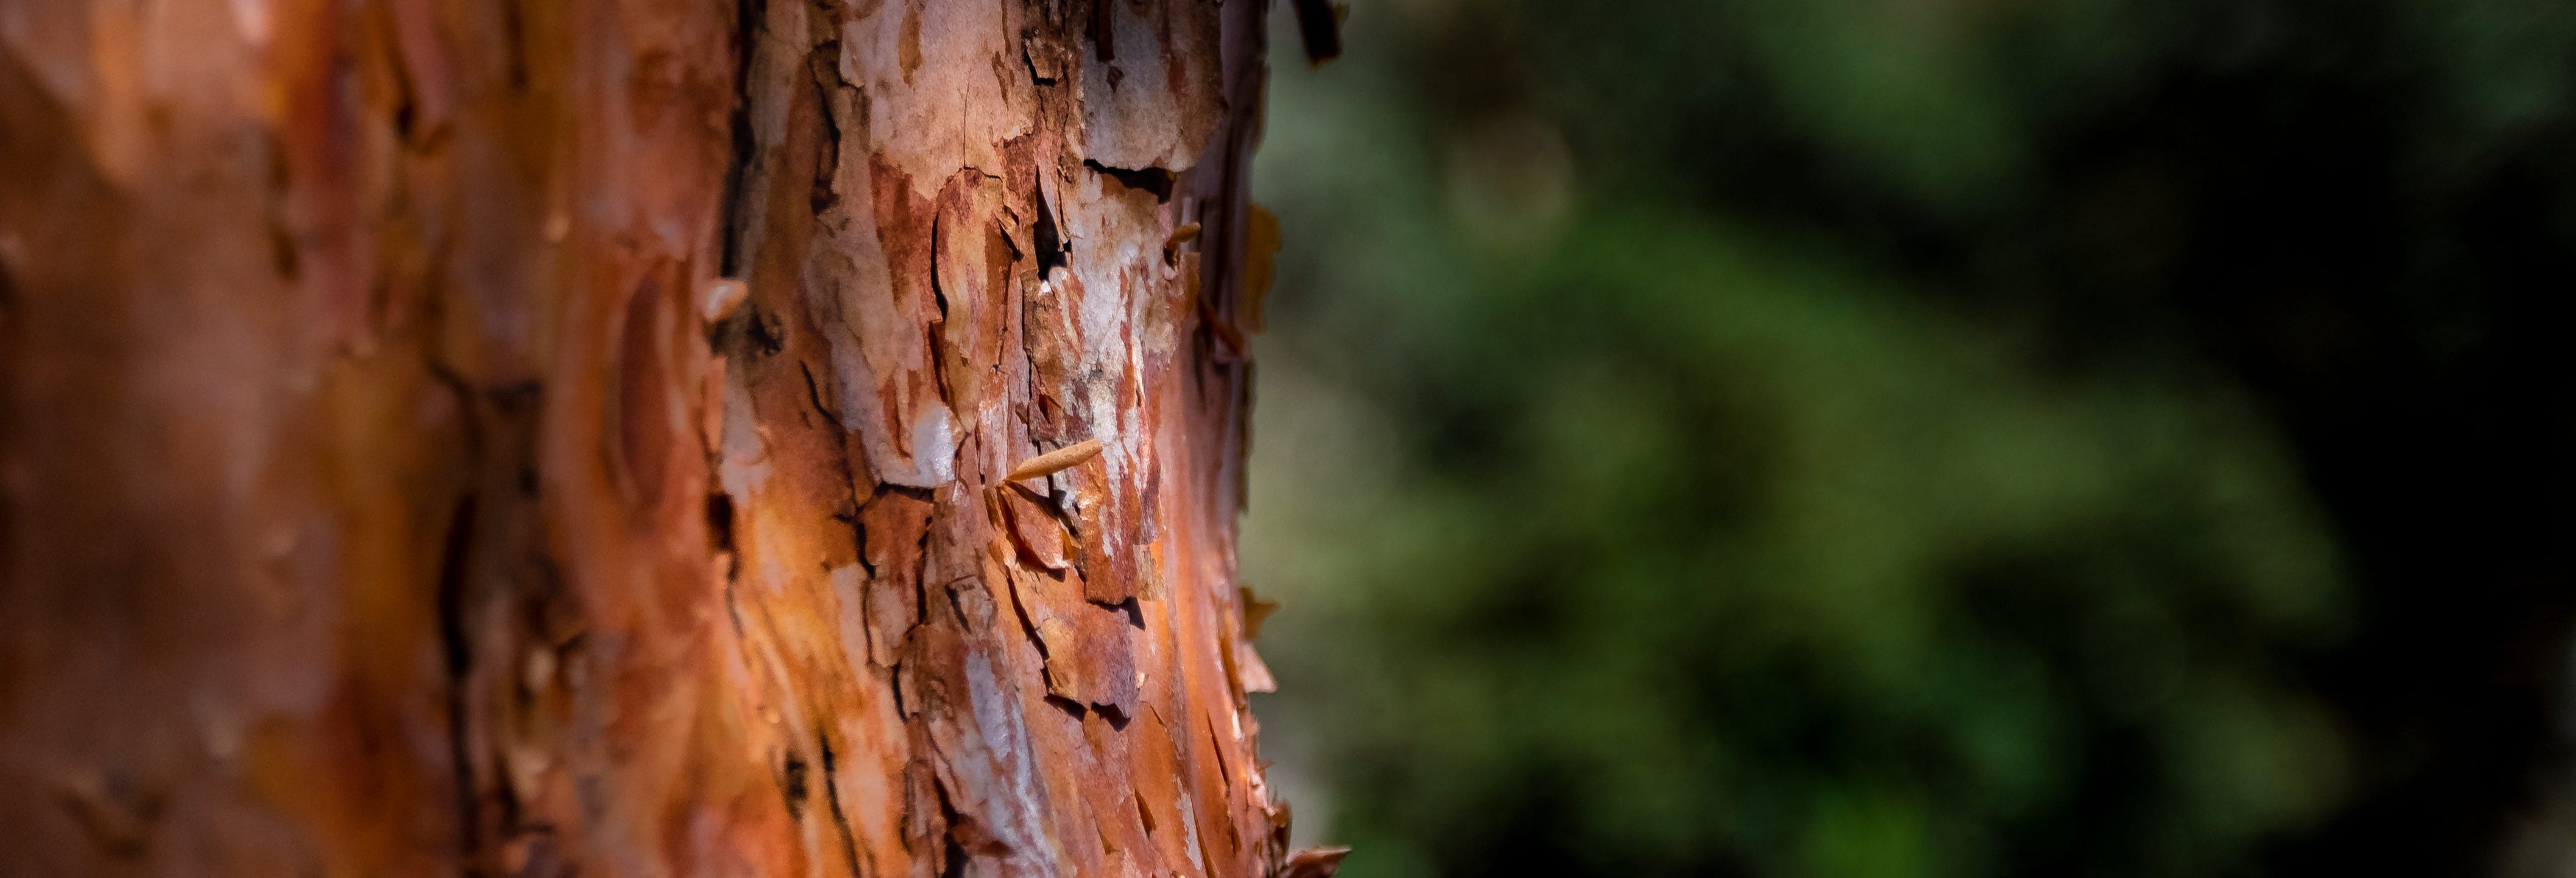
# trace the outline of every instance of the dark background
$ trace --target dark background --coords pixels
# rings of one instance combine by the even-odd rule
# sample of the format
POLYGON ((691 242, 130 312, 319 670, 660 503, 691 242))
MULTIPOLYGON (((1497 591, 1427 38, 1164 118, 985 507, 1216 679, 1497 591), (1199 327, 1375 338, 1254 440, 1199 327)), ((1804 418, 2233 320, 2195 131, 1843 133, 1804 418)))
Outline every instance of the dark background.
POLYGON ((2571 383, 2568 297, 2576 252, 2576 4, 2538 0, 1620 0, 1359 0, 1345 28, 1346 57, 1310 70, 1283 8, 1259 184, 1288 241, 1263 338, 1245 578, 1286 604, 1259 641, 1284 690, 1256 704, 1303 840, 1357 845, 1345 875, 2562 875, 2576 869, 2576 774, 2569 771, 2571 383))

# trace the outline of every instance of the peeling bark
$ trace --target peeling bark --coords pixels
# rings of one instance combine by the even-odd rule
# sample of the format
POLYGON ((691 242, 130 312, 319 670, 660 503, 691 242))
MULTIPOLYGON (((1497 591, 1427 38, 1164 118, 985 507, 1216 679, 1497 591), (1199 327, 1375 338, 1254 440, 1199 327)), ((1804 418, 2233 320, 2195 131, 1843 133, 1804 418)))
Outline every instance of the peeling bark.
POLYGON ((1248 0, 741 0, 740 6, 637 0, 259 0, 159 4, 34 0, 0 7, 0 851, 0 874, 767 875, 1271 875, 1283 868, 1286 813, 1263 785, 1245 692, 1267 688, 1233 578, 1249 368, 1242 355, 1277 236, 1244 188, 1263 84, 1263 6, 1248 0))

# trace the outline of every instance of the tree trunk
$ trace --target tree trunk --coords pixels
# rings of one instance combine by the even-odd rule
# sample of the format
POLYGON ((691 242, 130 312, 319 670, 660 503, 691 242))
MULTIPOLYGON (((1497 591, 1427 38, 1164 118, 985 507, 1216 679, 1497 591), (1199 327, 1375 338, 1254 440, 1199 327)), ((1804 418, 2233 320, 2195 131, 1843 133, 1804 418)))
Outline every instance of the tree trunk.
POLYGON ((1273 232, 1245 195, 1263 76, 1263 3, 1248 0, 646 0, 16 0, 0 6, 0 875, 1264 875, 1281 869, 1286 816, 1264 789, 1244 694, 1267 686, 1232 578, 1248 380, 1241 333, 1256 328, 1273 232), (1052 475, 1005 479, 1023 461, 1095 438, 1100 452, 1052 475))

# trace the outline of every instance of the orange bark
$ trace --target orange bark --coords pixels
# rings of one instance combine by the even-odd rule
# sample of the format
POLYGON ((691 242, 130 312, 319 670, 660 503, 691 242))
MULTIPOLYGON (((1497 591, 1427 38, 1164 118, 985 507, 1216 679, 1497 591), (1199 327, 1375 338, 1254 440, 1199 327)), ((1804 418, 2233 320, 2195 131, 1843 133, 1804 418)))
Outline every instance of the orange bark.
POLYGON ((0 874, 1268 875, 1281 869, 1286 815, 1264 788, 1244 693, 1269 681, 1247 640, 1233 564, 1249 368, 1240 349, 1269 261, 1244 185, 1262 91, 1263 3, 1238 0, 744 0, 744 6, 639 0, 241 0, 164 3, 32 0, 0 9, 0 874), (1014 465, 1095 438, 1100 452, 1041 478, 1008 483, 1014 465))

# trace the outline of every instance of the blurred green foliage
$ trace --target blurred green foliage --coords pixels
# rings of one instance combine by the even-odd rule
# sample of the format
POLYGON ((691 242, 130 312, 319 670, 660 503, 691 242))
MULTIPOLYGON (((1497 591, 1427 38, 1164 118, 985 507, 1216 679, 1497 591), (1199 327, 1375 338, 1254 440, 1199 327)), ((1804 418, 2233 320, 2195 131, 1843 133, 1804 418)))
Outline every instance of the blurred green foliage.
MULTIPOLYGON (((1298 472, 1261 480, 1255 496, 1328 521, 1360 515, 1355 533, 1271 532, 1247 566, 1259 577, 1268 553, 1329 553, 1327 581, 1298 587, 1271 640, 1300 718, 1325 734, 1356 876, 1417 856, 1462 875, 1517 871, 1535 854, 1586 874, 1695 874, 1726 864, 1765 874, 1924 876, 1982 874, 2003 863, 2080 865, 2102 874, 2190 874, 2232 862, 2257 835, 2330 805, 2342 769, 2333 725, 2306 696, 2271 675, 2274 654, 2333 636, 2340 607, 2330 550, 2260 427, 2221 395, 2135 381, 2064 386, 2017 366, 1992 338, 1814 261, 1781 258, 1669 213, 1586 216, 1550 258, 1515 272, 1456 279, 1481 294, 1454 309, 1399 318, 1447 337, 1434 363, 1367 389, 1409 414, 1394 437, 1404 464, 1365 511, 1310 497, 1329 476, 1298 472)), ((1265 398, 1265 417, 1299 417, 1310 400, 1265 398)))
POLYGON ((2170 283, 2176 204, 2203 182, 2149 156, 2074 187, 2058 172, 2159 86, 2251 65, 2306 65, 2408 83, 2406 165, 2428 180, 2461 172, 2564 113, 2576 7, 2528 0, 2369 6, 2367 26, 2410 35, 2367 57, 2338 56, 2337 18, 2297 4, 2097 0, 1770 0, 1596 3, 1388 0, 1357 3, 1344 60, 1310 72, 1282 45, 1258 183, 1290 238, 1262 361, 1244 575, 1288 603, 1261 643, 1284 688, 1258 705, 1311 837, 1356 845, 1350 876, 1519 874, 1877 876, 2240 874, 2258 869, 2265 841, 2314 824, 2344 801, 2355 772, 2346 729, 2297 668, 2350 633, 2353 611, 2341 552, 2274 426, 2233 380, 2165 340, 2154 308, 2125 302, 2170 283), (2073 351, 2044 323, 2069 310, 2117 323, 2144 355, 2073 351), (1918 271, 1927 246, 1959 270, 1918 271))

